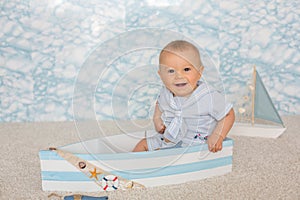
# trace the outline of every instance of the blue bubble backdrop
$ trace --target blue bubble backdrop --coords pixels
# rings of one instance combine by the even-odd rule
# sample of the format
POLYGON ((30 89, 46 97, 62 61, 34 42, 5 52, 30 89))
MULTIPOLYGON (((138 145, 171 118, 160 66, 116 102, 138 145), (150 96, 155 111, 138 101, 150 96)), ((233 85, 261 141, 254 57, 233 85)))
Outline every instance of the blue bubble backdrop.
MULTIPOLYGON (((252 66, 256 65, 264 83, 279 113, 283 115, 300 114, 300 34, 300 3, 296 1, 280 1, 276 0, 252 1, 240 1, 234 0, 224 1, 202 0, 198 1, 186 0, 165 0, 161 1, 147 0, 136 1, 132 0, 122 2, 115 0, 93 1, 65 0, 42 1, 36 0, 3 0, 1 4, 0 11, 1 15, 0 20, 1 29, 0 38, 0 122, 53 121, 71 121, 75 120, 72 104, 76 82, 82 66, 87 58, 96 47, 120 35, 129 31, 147 28, 156 28, 168 30, 178 33, 190 38, 202 47, 218 68, 228 97, 235 103, 240 91, 245 85, 245 81, 251 74, 252 66)), ((102 79, 97 82, 95 104, 97 108, 96 116, 100 119, 105 118, 110 119, 109 112, 100 106, 109 94, 110 83, 122 76, 122 67, 129 67, 141 61, 137 58, 140 51, 135 51, 136 56, 131 58, 124 56, 116 59, 110 64, 116 75, 108 76, 104 82, 104 73, 102 79)), ((128 113, 136 113, 137 117, 144 116, 149 113, 138 113, 130 106, 135 99, 143 93, 133 93, 129 103, 128 113)), ((157 52, 153 49, 149 52, 148 60, 143 60, 143 65, 155 65, 157 52)), ((141 91, 149 91, 153 97, 155 90, 154 85, 140 87, 141 91)), ((132 38, 128 43, 134 42, 136 38, 132 38)), ((152 108, 148 102, 145 108, 152 108)), ((125 75, 121 81, 126 81, 125 75)), ((120 85, 116 90, 122 90, 120 85)), ((156 41, 162 43, 167 41, 156 41)))

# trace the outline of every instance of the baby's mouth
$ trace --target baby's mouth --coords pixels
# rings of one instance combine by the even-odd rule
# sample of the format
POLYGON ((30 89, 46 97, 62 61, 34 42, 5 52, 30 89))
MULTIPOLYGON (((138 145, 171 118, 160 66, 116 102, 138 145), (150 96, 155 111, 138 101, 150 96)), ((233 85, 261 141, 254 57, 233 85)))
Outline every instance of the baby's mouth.
POLYGON ((178 83, 174 85, 177 87, 183 87, 187 85, 187 83, 178 83))

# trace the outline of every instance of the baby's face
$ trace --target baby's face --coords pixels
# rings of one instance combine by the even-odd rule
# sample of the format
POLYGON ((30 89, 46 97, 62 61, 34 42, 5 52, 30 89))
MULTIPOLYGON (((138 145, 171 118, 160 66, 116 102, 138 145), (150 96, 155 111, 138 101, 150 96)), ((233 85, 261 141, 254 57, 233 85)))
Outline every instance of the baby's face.
POLYGON ((190 96, 197 87, 197 83, 200 78, 203 69, 197 69, 191 64, 187 60, 180 56, 170 52, 164 51, 161 56, 160 63, 160 69, 158 72, 162 80, 165 85, 175 96, 186 97, 190 96))

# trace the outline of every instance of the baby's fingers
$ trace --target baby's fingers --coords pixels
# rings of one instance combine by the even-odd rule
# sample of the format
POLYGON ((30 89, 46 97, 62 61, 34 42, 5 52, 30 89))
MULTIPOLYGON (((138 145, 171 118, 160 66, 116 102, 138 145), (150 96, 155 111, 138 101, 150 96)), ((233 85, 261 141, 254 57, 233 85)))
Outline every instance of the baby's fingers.
POLYGON ((215 148, 216 152, 219 151, 223 150, 222 149, 222 144, 218 144, 220 145, 216 145, 215 148))
POLYGON ((216 143, 218 144, 208 143, 208 147, 209 151, 213 152, 214 153, 219 151, 222 150, 222 144, 220 144, 216 143))
POLYGON ((215 144, 213 149, 212 152, 217 152, 222 150, 222 143, 218 143, 216 144, 215 144))
POLYGON ((212 143, 208 143, 208 147, 209 151, 213 152, 215 148, 215 145, 212 143))
POLYGON ((163 126, 159 132, 159 133, 163 134, 166 128, 164 125, 163 126))

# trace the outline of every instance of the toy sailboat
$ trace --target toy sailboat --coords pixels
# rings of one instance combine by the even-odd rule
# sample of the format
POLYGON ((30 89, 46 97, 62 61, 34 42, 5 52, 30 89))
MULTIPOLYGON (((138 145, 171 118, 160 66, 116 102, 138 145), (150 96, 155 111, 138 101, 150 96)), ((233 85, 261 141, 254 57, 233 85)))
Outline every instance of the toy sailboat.
POLYGON ((231 130, 229 134, 232 135, 248 136, 257 137, 276 138, 280 136, 286 129, 283 122, 274 105, 255 67, 254 66, 253 71, 252 83, 249 85, 247 94, 244 95, 242 99, 238 104, 236 114, 236 122, 231 130))
POLYGON ((81 142, 57 148, 53 148, 49 150, 43 150, 39 152, 41 167, 42 187, 44 191, 61 191, 84 192, 106 191, 117 190, 117 189, 124 190, 173 184, 183 184, 188 181, 192 181, 225 174, 232 171, 232 159, 233 141, 227 137, 223 142, 223 147, 222 151, 215 153, 209 152, 206 144, 181 148, 168 149, 149 152, 130 152, 140 139, 149 136, 156 132, 152 130, 145 132, 135 132, 104 137, 81 142))

